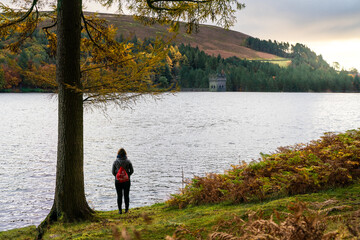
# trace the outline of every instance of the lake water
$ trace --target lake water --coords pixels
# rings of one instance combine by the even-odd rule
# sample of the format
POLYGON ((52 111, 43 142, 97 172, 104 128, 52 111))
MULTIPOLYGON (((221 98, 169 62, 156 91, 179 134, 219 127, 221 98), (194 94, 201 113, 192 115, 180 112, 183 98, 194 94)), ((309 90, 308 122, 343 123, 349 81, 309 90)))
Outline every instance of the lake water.
MULTIPOLYGON (((111 168, 118 149, 124 146, 134 167, 130 197, 130 208, 148 205, 168 199, 171 193, 176 193, 182 185, 182 168, 185 178, 191 178, 195 175, 202 175, 207 172, 216 172, 220 173, 243 160, 248 161, 259 158, 259 152, 269 153, 276 150, 277 147, 307 142, 318 138, 326 131, 340 132, 360 127, 360 94, 302 93, 235 93, 183 92, 175 95, 165 95, 162 100, 142 99, 130 109, 124 110, 110 107, 106 113, 98 109, 85 111, 84 130, 85 170, 85 189, 88 201, 95 210, 116 210, 116 196, 111 168)), ((52 205, 55 183, 57 131, 57 99, 50 94, 0 94, 0 231, 30 225, 38 225, 46 216, 52 205)))

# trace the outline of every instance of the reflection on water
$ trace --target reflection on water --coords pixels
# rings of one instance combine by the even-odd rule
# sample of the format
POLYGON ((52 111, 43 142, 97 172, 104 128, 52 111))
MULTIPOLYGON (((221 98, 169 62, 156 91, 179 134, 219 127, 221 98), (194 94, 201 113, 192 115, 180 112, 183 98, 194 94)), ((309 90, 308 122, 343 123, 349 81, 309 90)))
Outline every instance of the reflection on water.
MULTIPOLYGON (((165 96, 161 101, 141 100, 132 109, 124 110, 109 108, 106 118, 101 110, 85 111, 85 190, 90 205, 97 210, 116 210, 116 197, 111 169, 117 151, 121 146, 126 149, 135 171, 132 180, 130 207, 138 207, 164 201, 181 187, 182 168, 186 179, 209 172, 221 172, 242 160, 250 161, 259 157, 259 152, 270 152, 281 146, 310 141, 317 138, 327 131, 342 131, 360 127, 360 94, 276 93, 195 93, 191 92, 165 96)), ((55 183, 57 127, 57 102, 47 94, 0 94, 0 165, 0 231, 40 223, 51 208, 53 198, 55 183)))

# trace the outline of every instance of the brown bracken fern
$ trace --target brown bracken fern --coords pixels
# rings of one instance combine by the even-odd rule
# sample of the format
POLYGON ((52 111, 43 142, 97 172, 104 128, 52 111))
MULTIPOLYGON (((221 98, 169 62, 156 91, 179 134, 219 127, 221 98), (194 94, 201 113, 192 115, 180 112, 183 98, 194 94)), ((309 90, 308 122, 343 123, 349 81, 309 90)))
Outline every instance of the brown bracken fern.
POLYGON ((289 147, 281 147, 274 153, 269 155, 263 154, 260 160, 249 164, 243 163, 244 164, 234 166, 223 174, 210 173, 203 177, 196 177, 190 181, 180 194, 175 194, 167 203, 171 206, 175 206, 182 208, 190 204, 196 205, 210 203, 219 203, 225 201, 236 203, 255 201, 284 196, 314 192, 333 187, 345 186, 354 182, 360 175, 360 130, 352 130, 342 134, 327 133, 317 141, 313 141, 308 144, 300 144, 289 147))

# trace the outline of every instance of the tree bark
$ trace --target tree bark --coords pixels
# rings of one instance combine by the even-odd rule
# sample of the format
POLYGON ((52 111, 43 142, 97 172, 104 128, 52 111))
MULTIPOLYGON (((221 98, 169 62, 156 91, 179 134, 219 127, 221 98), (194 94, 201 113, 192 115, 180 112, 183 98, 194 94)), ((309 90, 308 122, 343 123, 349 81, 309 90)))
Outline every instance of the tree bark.
POLYGON ((83 165, 83 94, 76 89, 81 89, 80 55, 81 22, 82 0, 58 0, 57 27, 57 53, 56 57, 57 65, 56 76, 58 84, 58 146, 55 196, 52 208, 46 219, 42 222, 38 228, 37 238, 41 239, 48 225, 55 221, 60 220, 66 222, 89 219, 93 216, 93 211, 89 206, 85 197, 83 165))
POLYGON ((80 75, 80 49, 82 0, 58 0, 57 33, 57 65, 56 76, 59 88, 58 101, 58 147, 57 160, 56 183, 54 205, 50 216, 56 216, 56 221, 60 217, 65 221, 71 221, 81 219, 87 219, 92 215, 92 211, 88 205, 85 196, 83 166, 83 94, 75 89, 81 89, 80 75))

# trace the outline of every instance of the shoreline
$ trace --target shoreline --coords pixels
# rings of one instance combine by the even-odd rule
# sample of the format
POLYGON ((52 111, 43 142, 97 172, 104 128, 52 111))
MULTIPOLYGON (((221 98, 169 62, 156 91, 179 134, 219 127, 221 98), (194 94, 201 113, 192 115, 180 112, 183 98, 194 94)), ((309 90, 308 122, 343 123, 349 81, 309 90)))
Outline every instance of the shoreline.
MULTIPOLYGON (((304 202, 311 211, 323 212, 320 216, 326 220, 326 228, 323 234, 327 234, 336 231, 346 236, 352 236, 346 226, 346 222, 355 218, 360 221, 359 209, 360 193, 360 184, 359 182, 346 187, 336 188, 309 194, 301 194, 293 196, 252 203, 240 204, 231 204, 227 203, 192 206, 182 209, 177 209, 166 206, 164 202, 148 206, 131 209, 129 213, 120 215, 115 211, 96 211, 96 221, 90 221, 79 223, 56 223, 50 227, 44 236, 44 239, 66 239, 70 238, 93 239, 113 239, 116 235, 116 233, 127 232, 127 234, 135 239, 136 234, 140 234, 141 239, 165 239, 166 236, 171 236, 180 229, 185 229, 189 236, 202 228, 201 234, 206 236, 214 232, 213 229, 228 221, 234 222, 234 218, 241 218, 248 222, 248 212, 262 212, 262 218, 267 222, 275 210, 284 218, 292 212, 287 208, 298 201, 304 202)), ((0 232, 0 239, 28 239, 36 237, 36 226, 32 225, 27 227, 8 230, 0 232)))

